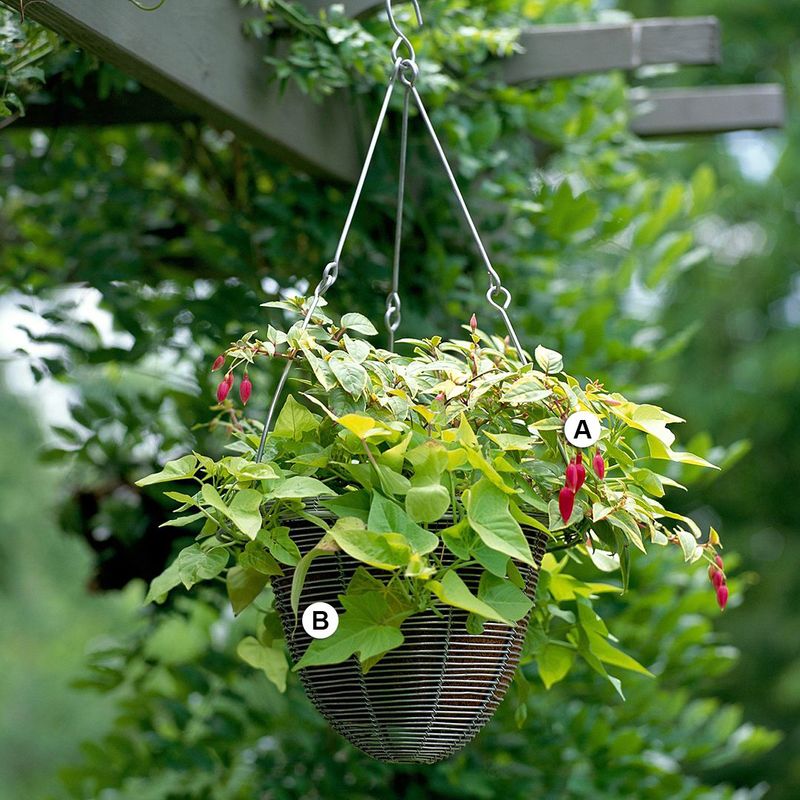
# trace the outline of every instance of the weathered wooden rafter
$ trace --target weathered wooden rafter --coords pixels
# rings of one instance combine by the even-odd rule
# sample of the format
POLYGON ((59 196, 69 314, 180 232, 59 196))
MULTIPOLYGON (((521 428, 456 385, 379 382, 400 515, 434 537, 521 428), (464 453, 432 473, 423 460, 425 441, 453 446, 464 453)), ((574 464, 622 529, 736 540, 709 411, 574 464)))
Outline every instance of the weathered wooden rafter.
MULTIPOLYGON (((83 0, 40 0, 27 6, 27 14, 136 78, 148 89, 128 102, 93 103, 91 108, 32 109, 27 124, 110 124, 114 122, 171 121, 197 115, 305 168, 347 181, 355 178, 359 160, 352 107, 338 98, 316 105, 291 85, 282 94, 266 80, 261 44, 247 39, 242 32, 243 24, 257 12, 217 0, 170 0, 155 13, 143 13, 126 0, 105 0, 100 4, 83 0)), ((497 63, 507 81, 521 85, 542 80, 613 69, 631 69, 650 64, 713 64, 719 62, 719 27, 715 17, 651 19, 621 23, 535 26, 522 33, 523 52, 497 63)), ((655 136, 779 126, 783 124, 783 94, 778 85, 647 91, 644 100, 632 93, 642 112, 632 121, 632 129, 640 135, 655 136)), ((345 12, 354 16, 370 12, 383 3, 375 0, 344 0, 345 12)), ((311 12, 331 4, 328 0, 303 0, 311 12)), ((17 9, 20 0, 0 0, 17 9)))

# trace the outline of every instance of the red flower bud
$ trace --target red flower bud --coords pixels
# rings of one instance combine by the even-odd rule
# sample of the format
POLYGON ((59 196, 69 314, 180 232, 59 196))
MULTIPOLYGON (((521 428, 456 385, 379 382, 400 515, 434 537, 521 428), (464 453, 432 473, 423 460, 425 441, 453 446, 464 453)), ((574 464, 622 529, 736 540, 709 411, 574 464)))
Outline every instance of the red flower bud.
POLYGON ((246 372, 245 373, 239 387, 239 394, 242 404, 246 405, 252 393, 252 384, 246 372))
POLYGON ((476 331, 478 326, 476 314, 474 312, 470 318, 469 325, 473 333, 476 331))
POLYGON ((724 565, 721 556, 717 555, 716 554, 715 561, 715 562, 720 569, 724 571, 724 565))
POLYGON ((216 394, 218 403, 223 403, 227 397, 233 382, 233 374, 229 372, 225 379, 218 385, 216 394))
POLYGON ((582 464, 583 457, 583 453, 580 449, 576 452, 575 459, 575 463, 579 465, 582 464))
POLYGON ((214 361, 212 366, 211 371, 216 371, 221 368, 224 364, 225 358, 224 354, 220 354, 214 361))
POLYGON ((723 584, 718 587, 716 591, 716 596, 717 602, 721 610, 724 610, 727 604, 729 596, 729 591, 727 585, 723 584))
POLYGON ((578 488, 578 465, 571 461, 566 468, 565 483, 566 487, 570 488, 573 492, 577 492, 578 488))
POLYGON ((439 402, 444 402, 446 398, 444 393, 442 392, 441 392, 436 395, 434 399, 439 402))
POLYGON ((575 494, 571 488, 566 486, 560 490, 558 502, 559 502, 559 510, 563 521, 567 523, 571 516, 574 508, 575 494))
POLYGON ((592 463, 593 469, 595 473, 600 480, 604 479, 606 466, 604 459, 601 453, 598 450, 594 455, 592 463))
POLYGON ((576 465, 577 476, 577 480, 575 488, 576 493, 580 490, 586 479, 586 470, 583 464, 579 462, 576 465))
POLYGON ((716 570, 712 577, 712 583, 715 589, 719 591, 719 588, 725 584, 725 578, 724 574, 720 571, 716 570))

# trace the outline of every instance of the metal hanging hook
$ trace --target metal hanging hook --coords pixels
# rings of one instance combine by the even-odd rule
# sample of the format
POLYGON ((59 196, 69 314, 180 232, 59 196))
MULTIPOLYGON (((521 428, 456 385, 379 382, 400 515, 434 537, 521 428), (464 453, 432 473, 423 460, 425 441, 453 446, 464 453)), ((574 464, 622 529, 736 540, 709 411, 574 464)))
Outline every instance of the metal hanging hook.
MULTIPOLYGON (((408 38, 399 27, 393 13, 392 4, 392 0, 385 0, 386 11, 391 29, 395 34, 397 38, 392 48, 392 57, 397 60, 399 48, 401 44, 405 46, 408 52, 408 57, 412 63, 415 59, 415 52, 413 46, 408 38)), ((410 0, 414 9, 419 28, 423 27, 423 20, 421 11, 418 0, 410 0)))

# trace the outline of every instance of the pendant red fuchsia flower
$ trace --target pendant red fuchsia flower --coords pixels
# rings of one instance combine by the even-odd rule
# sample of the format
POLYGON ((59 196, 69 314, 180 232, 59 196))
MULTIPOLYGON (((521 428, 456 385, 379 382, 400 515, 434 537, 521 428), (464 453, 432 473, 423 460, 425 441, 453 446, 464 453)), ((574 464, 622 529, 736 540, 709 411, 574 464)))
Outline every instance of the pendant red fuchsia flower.
POLYGON ((229 372, 224 380, 218 385, 216 394, 218 403, 223 403, 227 397, 233 385, 234 378, 232 372, 229 372))
POLYGON ((246 405, 252 393, 252 384, 246 371, 239 386, 239 393, 240 399, 243 405, 246 405))

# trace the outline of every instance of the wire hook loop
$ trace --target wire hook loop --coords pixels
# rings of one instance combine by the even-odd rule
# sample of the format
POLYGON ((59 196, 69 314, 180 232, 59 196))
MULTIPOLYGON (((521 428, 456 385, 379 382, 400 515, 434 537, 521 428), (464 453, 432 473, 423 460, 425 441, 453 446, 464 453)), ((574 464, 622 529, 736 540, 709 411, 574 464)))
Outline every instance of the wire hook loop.
MULTIPOLYGON (((391 51, 393 60, 397 60, 400 46, 404 46, 408 54, 408 59, 413 62, 416 56, 413 46, 408 38, 399 27, 393 13, 392 0, 385 0, 385 6, 390 26, 397 38, 392 47, 391 51)), ((418 25, 421 29, 423 25, 422 15, 418 0, 410 0, 414 9, 418 25)))

